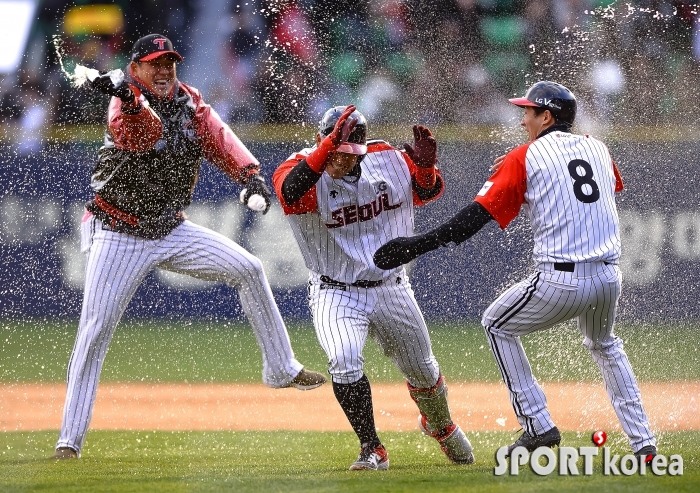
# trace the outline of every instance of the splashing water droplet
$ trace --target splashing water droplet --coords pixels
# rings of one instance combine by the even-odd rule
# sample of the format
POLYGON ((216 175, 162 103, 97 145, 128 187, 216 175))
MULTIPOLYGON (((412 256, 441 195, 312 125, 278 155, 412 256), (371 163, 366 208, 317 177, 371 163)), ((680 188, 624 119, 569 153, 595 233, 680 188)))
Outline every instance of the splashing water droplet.
MULTIPOLYGON (((63 61, 63 41, 59 35, 53 35, 52 40, 57 56, 60 68, 66 78, 72 86, 77 88, 82 86, 87 80, 92 81, 100 75, 99 71, 77 63, 72 72, 65 68, 63 61)), ((109 76, 114 86, 119 85, 124 79, 124 72, 120 69, 115 69, 107 73, 109 76)))

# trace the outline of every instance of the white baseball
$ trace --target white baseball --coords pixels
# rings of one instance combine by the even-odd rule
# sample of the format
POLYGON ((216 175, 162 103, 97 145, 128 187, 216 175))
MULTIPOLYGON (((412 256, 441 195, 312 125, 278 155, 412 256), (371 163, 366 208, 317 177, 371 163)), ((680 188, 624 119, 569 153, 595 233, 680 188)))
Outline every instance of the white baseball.
POLYGON ((266 202, 263 196, 258 194, 254 194, 250 196, 247 204, 250 209, 256 211, 263 211, 266 207, 266 202))
MULTIPOLYGON (((248 200, 247 206, 254 211, 263 211, 266 207, 266 203, 265 198, 258 194, 252 194, 248 200)), ((248 190, 244 188, 241 192, 239 197, 241 202, 244 203, 244 197, 247 191, 248 190)))

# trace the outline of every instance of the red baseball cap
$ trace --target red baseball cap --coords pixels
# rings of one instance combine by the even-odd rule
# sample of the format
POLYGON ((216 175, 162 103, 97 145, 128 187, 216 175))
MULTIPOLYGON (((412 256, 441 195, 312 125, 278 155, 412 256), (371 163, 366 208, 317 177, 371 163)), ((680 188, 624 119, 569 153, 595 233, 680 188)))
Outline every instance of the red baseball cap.
POLYGON ((542 105, 535 103, 531 101, 525 97, 521 97, 519 98, 515 98, 509 99, 509 103, 510 102, 515 105, 521 107, 538 107, 542 106, 542 105))
POLYGON ((134 43, 131 53, 131 61, 150 61, 167 54, 172 55, 178 62, 182 62, 183 58, 179 53, 175 51, 172 42, 166 37, 160 34, 150 34, 141 38, 134 43))

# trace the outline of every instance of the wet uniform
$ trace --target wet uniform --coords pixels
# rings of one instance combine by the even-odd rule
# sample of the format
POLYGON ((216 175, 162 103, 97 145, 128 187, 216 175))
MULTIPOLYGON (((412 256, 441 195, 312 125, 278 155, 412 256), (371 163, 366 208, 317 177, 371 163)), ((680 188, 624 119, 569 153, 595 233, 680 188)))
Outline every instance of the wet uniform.
POLYGON ((622 180, 606 146, 594 138, 561 131, 551 131, 532 142, 513 149, 475 198, 504 229, 515 218, 522 207, 529 217, 533 231, 535 272, 500 295, 485 312, 482 319, 492 351, 507 387, 519 423, 528 434, 535 436, 554 428, 546 403, 545 396, 533 375, 519 337, 574 318, 584 338, 583 342, 600 368, 610 400, 634 451, 656 443, 641 401, 640 393, 621 340, 612 332, 621 286, 621 275, 618 264, 621 249, 618 218, 614 195, 623 189, 622 180))
POLYGON ((87 255, 86 279, 80 323, 67 374, 67 392, 62 424, 57 448, 69 448, 80 454, 90 422, 102 365, 114 331, 129 302, 149 272, 157 268, 206 280, 222 282, 237 288, 242 307, 251 324, 262 353, 264 382, 271 387, 285 387, 301 372, 303 366, 295 359, 286 329, 275 302, 260 261, 232 240, 187 220, 183 210, 190 204, 202 160, 206 158, 237 182, 242 183, 258 171, 258 162, 195 89, 177 81, 172 98, 159 100, 137 80, 129 79, 139 103, 135 110, 125 110, 118 98, 112 98, 108 114, 108 128, 91 184, 96 196, 88 205, 82 224, 82 249, 87 255))
MULTIPOLYGON (((434 386, 440 371, 432 352, 427 328, 403 267, 387 271, 376 268, 371 255, 381 245, 396 236, 413 235, 414 205, 422 205, 437 198, 443 191, 442 178, 437 178, 439 186, 421 198, 411 179, 417 168, 404 154, 383 141, 369 141, 367 153, 360 163, 361 173, 358 179, 348 176, 334 180, 324 172, 313 187, 297 202, 290 204, 281 201, 310 274, 309 285, 309 304, 319 340, 329 359, 329 371, 335 383, 352 384, 362 377, 364 360, 362 353, 368 335, 374 338, 387 355, 404 374, 412 386, 422 388, 434 386)), ((291 157, 278 168, 273 179, 278 197, 282 197, 282 184, 289 171, 310 153, 312 149, 305 149, 291 157)))

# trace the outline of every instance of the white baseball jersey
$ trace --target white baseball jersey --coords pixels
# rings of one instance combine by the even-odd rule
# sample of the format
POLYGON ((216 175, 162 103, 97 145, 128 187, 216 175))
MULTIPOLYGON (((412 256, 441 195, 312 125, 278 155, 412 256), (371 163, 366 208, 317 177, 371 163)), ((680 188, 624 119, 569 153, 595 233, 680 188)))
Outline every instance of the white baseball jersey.
POLYGON ((617 265, 620 253, 619 225, 613 194, 623 188, 619 173, 604 144, 590 137, 555 131, 511 151, 498 169, 474 199, 485 207, 504 229, 522 208, 528 213, 534 236, 535 272, 500 295, 485 311, 482 320, 490 346, 510 394, 512 404, 520 425, 532 436, 540 435, 554 427, 543 391, 534 376, 520 340, 521 336, 573 319, 577 321, 584 345, 600 368, 609 398, 634 451, 656 443, 641 401, 640 392, 621 340, 612 332, 621 286, 621 273, 617 265))
MULTIPOLYGON (((440 177, 440 187, 425 200, 420 198, 414 186, 414 176, 419 170, 407 155, 382 141, 369 141, 366 155, 362 158, 360 178, 345 177, 335 180, 324 172, 314 186, 295 204, 281 202, 310 273, 308 300, 319 342, 328 356, 330 374, 334 383, 349 384, 358 381, 363 375, 363 349, 368 336, 373 338, 414 388, 431 388, 438 380, 439 368, 432 351, 428 330, 403 267, 388 271, 381 270, 374 265, 372 255, 382 245, 395 237, 413 235, 414 206, 424 204, 440 196, 444 188, 440 177)), ((273 178, 278 195, 282 197, 281 184, 290 171, 313 150, 305 148, 280 165, 273 178)))
MULTIPOLYGON (((376 250, 391 239, 402 236, 412 236, 414 228, 414 200, 418 206, 424 204, 413 192, 411 173, 404 154, 382 141, 369 141, 368 151, 361 163, 362 170, 359 180, 353 183, 349 176, 337 180, 324 173, 311 191, 301 200, 298 206, 284 208, 308 270, 345 283, 352 283, 359 280, 373 281, 387 278, 403 270, 386 271, 375 267, 372 257, 376 250)), ((305 149, 289 159, 294 163, 308 155, 311 149, 305 149)))
POLYGON ((622 190, 622 182, 607 147, 600 141, 592 137, 555 131, 511 151, 497 171, 486 183, 475 199, 485 207, 503 228, 518 215, 521 205, 531 221, 534 238, 533 258, 535 262, 579 262, 602 261, 617 263, 620 253, 619 227, 614 192, 622 190))

